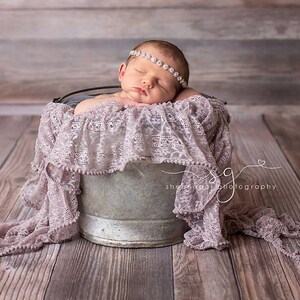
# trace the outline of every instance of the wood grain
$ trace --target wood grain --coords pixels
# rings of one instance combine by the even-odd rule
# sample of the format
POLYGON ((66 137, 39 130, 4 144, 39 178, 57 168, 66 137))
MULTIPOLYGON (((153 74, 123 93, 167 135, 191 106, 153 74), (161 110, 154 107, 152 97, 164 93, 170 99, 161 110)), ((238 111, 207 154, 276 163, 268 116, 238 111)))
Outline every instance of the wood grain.
POLYGON ((48 245, 42 250, 37 252, 3 257, 0 260, 0 284, 1 288, 0 295, 1 299, 14 299, 18 300, 29 299, 43 299, 47 288, 48 283, 51 277, 52 268, 55 263, 57 255, 59 251, 60 245, 56 244, 57 245, 48 245))
POLYGON ((11 39, 15 40, 22 39, 111 39, 120 38, 124 39, 135 38, 143 39, 152 38, 163 39, 168 38, 204 40, 250 40, 273 39, 299 39, 299 27, 300 23, 299 16, 300 8, 296 7, 292 9, 288 7, 254 7, 250 8, 236 7, 225 9, 215 9, 195 8, 191 9, 181 8, 170 8, 164 7, 159 9, 155 8, 98 9, 88 10, 40 10, 37 14, 36 10, 0 10, 0 33, 1 39, 11 39), (132 24, 132 17, 138 26, 124 26, 124 24, 132 24))
POLYGON ((287 114, 291 116, 298 115, 300 115, 300 105, 248 105, 228 105, 229 112, 232 114, 234 113, 238 114, 239 113, 243 113, 247 112, 248 115, 252 115, 271 114, 287 114))
POLYGON ((230 250, 235 267, 235 272, 237 275, 237 279, 240 285, 241 295, 241 299, 297 299, 299 287, 299 275, 295 269, 286 262, 283 265, 271 246, 266 245, 266 242, 253 238, 243 236, 239 234, 230 238, 233 247, 230 250))
POLYGON ((123 299, 156 299, 160 300, 169 299, 173 299, 172 268, 171 247, 156 248, 150 249, 132 249, 112 248, 94 244, 87 241, 82 238, 79 238, 70 243, 63 244, 47 290, 45 299, 123 299))
POLYGON ((203 251, 195 251, 181 244, 173 246, 173 259, 174 281, 174 285, 175 299, 239 299, 239 293, 232 267, 228 250, 220 251, 214 249, 203 251))
MULTIPOLYGON (((31 253, 1 257, 0 262, 0 299, 43 299, 59 249, 61 245, 52 245, 50 246, 45 246, 44 249, 35 253, 31 253)), ((14 125, 8 122, 15 131, 10 133, 12 137, 17 135, 20 130, 15 129, 17 125, 25 127, 25 131, 8 158, 5 162, 0 170, 0 221, 16 219, 21 220, 30 217, 34 211, 22 206, 19 200, 19 192, 21 187, 27 178, 30 166, 29 163, 33 157, 35 140, 37 132, 38 118, 33 118, 31 123, 27 122, 32 118, 24 117, 20 120, 24 121, 20 123, 19 117, 11 117, 12 122, 15 118, 16 124, 14 125)), ((0 132, 8 129, 2 126, 0 132)), ((2 121, 6 119, 1 118, 2 121)))
MULTIPOLYGON (((0 208, 1 206, 0 214, 0 220, 3 221, 7 219, 15 219, 18 217, 26 217, 29 211, 29 210, 25 208, 23 209, 19 203, 15 205, 19 208, 12 212, 16 202, 19 198, 19 191, 26 180, 30 170, 30 163, 33 158, 35 141, 37 134, 38 118, 34 118, 30 123, 27 119, 25 125, 28 127, 22 128, 22 132, 25 128, 25 131, 14 148, 10 155, 6 160, 0 170, 0 208), (22 211, 25 215, 17 216, 22 211)), ((13 137, 16 133, 12 133, 13 137)))
POLYGON ((290 164, 295 171, 300 180, 300 134, 299 130, 300 126, 300 114, 296 115, 278 114, 265 114, 263 117, 266 124, 275 138, 280 147, 287 158, 290 164))
MULTIPOLYGON (((0 103, 45 103, 54 97, 62 95, 70 91, 87 87, 111 84, 118 84, 117 75, 119 64, 127 58, 129 50, 141 40, 127 40, 90 40, 82 41, 78 40, 32 41, 0 41, 0 66, 3 71, 0 81, 0 103), (21 49, 23 55, 17 55, 21 49)), ((260 104, 264 103, 275 104, 295 104, 300 102, 299 96, 300 92, 299 76, 300 70, 300 41, 204 41, 182 40, 170 40, 178 45, 185 53, 190 63, 191 74, 190 85, 204 92, 228 101, 232 104, 260 104)))
MULTIPOLYGON (((246 169, 237 180, 237 184, 244 187, 237 189, 235 196, 238 200, 248 201, 260 205, 268 205, 274 208, 278 214, 285 212, 290 214, 296 221, 300 214, 299 194, 300 192, 300 182, 283 154, 277 144, 275 140, 263 123, 261 116, 253 116, 249 117, 245 112, 238 114, 234 114, 231 132, 234 149, 233 167, 236 173, 246 166, 258 164, 258 159, 266 161, 265 167, 281 167, 280 169, 270 170, 259 167, 246 169), (265 186, 265 188, 246 190, 246 185, 250 186, 253 185, 265 186), (266 188, 267 185, 275 186, 275 190, 266 188)), ((291 299, 297 299, 297 290, 299 290, 300 279, 299 272, 294 263, 265 241, 259 239, 242 237, 239 235, 235 235, 230 238, 233 245, 231 252, 233 262, 241 289, 242 297, 246 299, 276 298, 291 299)), ((300 245, 300 241, 294 240, 287 244, 293 249, 299 249, 300 245)))
MULTIPOLYGON (((196 89, 207 94, 214 96, 221 100, 227 101, 231 105, 258 105, 295 105, 299 104, 300 100, 299 96, 300 92, 300 84, 292 81, 288 82, 285 77, 281 82, 266 81, 238 80, 214 82, 191 82, 191 86, 196 89)), ((11 105, 18 104, 23 105, 32 104, 36 105, 49 103, 55 97, 61 96, 71 91, 91 87, 100 86, 105 82, 105 85, 118 84, 117 82, 105 80, 83 80, 63 80, 56 85, 51 83, 51 81, 45 82, 34 82, 26 83, 23 81, 13 84, 9 83, 3 85, 3 92, 9 93, 9 97, 0 98, 0 104, 7 104, 11 105)), ((1 83, 0 90, 1 92, 1 83)))
POLYGON ((276 6, 299 5, 299 0, 225 0, 213 0, 209 1, 203 0, 185 0, 184 2, 181 0, 166 0, 163 2, 160 0, 150 0, 146 1, 134 0, 127 0, 122 2, 118 0, 103 1, 85 0, 67 0, 63 1, 55 0, 43 2, 36 0, 13 0, 15 1, 7 0, 2 0, 0 4, 0 9, 44 9, 49 8, 53 9, 78 8, 90 9, 99 8, 116 8, 139 7, 189 7, 215 7, 250 6, 276 6))
MULTIPOLYGON (((250 182, 264 184, 275 185, 276 189, 266 189, 259 191, 258 199, 256 199, 257 203, 274 206, 279 213, 288 212, 296 219, 299 215, 300 209, 300 204, 298 199, 300 183, 295 173, 282 152, 275 139, 265 125, 261 116, 249 116, 245 113, 234 114, 232 117, 233 121, 231 126, 232 138, 235 153, 239 154, 235 161, 239 163, 238 167, 253 164, 258 164, 259 159, 265 162, 265 167, 278 167, 278 169, 266 169, 262 167, 253 168, 249 168, 243 172, 250 182)), ((252 191, 246 194, 251 194, 252 191)))
MULTIPOLYGON (((43 109, 45 105, 6 105, 0 104, 0 116, 5 116, 8 118, 12 118, 10 117, 14 116, 13 119, 16 116, 36 116, 34 115, 40 116, 43 109)), ((9 135, 14 134, 13 131, 9 131, 9 135)))
MULTIPOLYGON (((106 77, 108 81, 117 81, 118 66, 127 59, 129 51, 142 40, 135 39, 116 39, 112 40, 102 39, 94 40, 90 39, 85 41, 79 40, 57 40, 47 41, 43 40, 21 41, 0 41, 0 64, 2 72, 1 82, 23 80, 24 82, 50 80, 49 85, 54 84, 63 79, 69 80, 88 79, 98 82, 106 77), (21 51, 23 55, 17 55, 21 51)), ((300 40, 280 41, 228 41, 216 40, 212 41, 169 39, 184 51, 190 66, 190 80, 194 82, 250 79, 259 81, 264 79, 278 81, 286 77, 286 81, 290 81, 295 77, 294 81, 297 82, 300 74, 300 40)))
MULTIPOLYGON (((16 144, 16 143, 22 134, 24 130, 29 124, 31 120, 31 117, 19 116, 1 116, 0 119, 0 168, 9 155, 16 144)), ((0 114, 2 113, 0 107, 0 114)))

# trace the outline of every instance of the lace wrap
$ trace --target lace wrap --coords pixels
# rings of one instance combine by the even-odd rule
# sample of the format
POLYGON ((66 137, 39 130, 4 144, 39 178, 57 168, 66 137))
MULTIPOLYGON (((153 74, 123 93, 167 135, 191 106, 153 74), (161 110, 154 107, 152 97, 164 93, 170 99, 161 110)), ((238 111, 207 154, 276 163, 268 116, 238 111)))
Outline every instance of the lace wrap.
POLYGON ((123 171, 128 161, 145 160, 151 163, 169 162, 187 166, 182 179, 181 188, 177 190, 173 211, 177 217, 185 220, 191 228, 185 235, 184 245, 200 250, 211 248, 222 249, 229 246, 227 235, 238 231, 268 240, 278 249, 299 263, 299 253, 288 251, 281 243, 280 236, 300 238, 300 225, 288 216, 278 217, 271 208, 256 208, 248 204, 220 203, 217 196, 223 183, 221 174, 230 164, 232 150, 228 125, 231 119, 226 108, 219 100, 206 98, 202 96, 194 96, 182 101, 172 102, 146 106, 125 106, 112 100, 103 102, 82 114, 73 116, 74 109, 67 105, 50 103, 43 109, 35 151, 35 155, 32 165, 35 175, 25 183, 20 194, 25 204, 38 210, 35 216, 28 220, 4 223, 0 223, 0 255, 29 251, 41 247, 43 243, 61 242, 70 238, 77 233, 79 213, 77 209, 77 196, 79 192, 80 174, 95 175, 123 171))

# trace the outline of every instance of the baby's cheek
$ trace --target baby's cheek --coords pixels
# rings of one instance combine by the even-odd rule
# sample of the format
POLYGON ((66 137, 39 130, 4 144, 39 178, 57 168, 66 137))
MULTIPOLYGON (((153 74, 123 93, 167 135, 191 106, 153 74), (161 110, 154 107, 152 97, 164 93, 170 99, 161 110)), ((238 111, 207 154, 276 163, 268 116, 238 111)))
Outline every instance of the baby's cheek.
POLYGON ((168 99, 169 97, 169 100, 173 100, 178 94, 179 93, 178 90, 174 89, 173 90, 171 93, 169 93, 168 97, 169 95, 168 99))

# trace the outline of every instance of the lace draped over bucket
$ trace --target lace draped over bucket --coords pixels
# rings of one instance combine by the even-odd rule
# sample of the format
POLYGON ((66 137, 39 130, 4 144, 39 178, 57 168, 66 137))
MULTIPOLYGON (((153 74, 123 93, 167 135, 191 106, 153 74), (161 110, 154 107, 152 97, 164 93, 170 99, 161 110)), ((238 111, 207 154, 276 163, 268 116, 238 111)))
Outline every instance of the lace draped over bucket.
POLYGON ((0 223, 0 256, 36 250, 46 243, 58 243, 71 239, 78 231, 78 221, 80 214, 78 210, 77 196, 80 192, 80 174, 89 175, 101 175, 124 170, 126 164, 132 161, 143 160, 156 164, 165 162, 178 164, 187 166, 182 178, 181 188, 177 189, 173 212, 188 223, 190 230, 184 234, 184 245, 199 250, 214 248, 220 250, 230 246, 227 235, 238 232, 265 239, 286 255, 290 257, 299 265, 300 259, 299 251, 292 251, 283 245, 281 237, 300 238, 300 222, 294 221, 286 214, 278 216, 271 207, 256 207, 248 203, 234 203, 234 199, 224 203, 219 200, 221 187, 225 184, 223 173, 230 165, 232 150, 229 130, 230 116, 224 104, 217 99, 207 98, 201 95, 190 97, 184 101, 170 102, 153 105, 123 105, 113 100, 105 101, 82 114, 74 115, 74 109, 67 105, 51 103, 47 104, 42 113, 32 166, 35 175, 25 183, 21 191, 21 198, 24 204, 37 210, 36 214, 31 219, 0 223))

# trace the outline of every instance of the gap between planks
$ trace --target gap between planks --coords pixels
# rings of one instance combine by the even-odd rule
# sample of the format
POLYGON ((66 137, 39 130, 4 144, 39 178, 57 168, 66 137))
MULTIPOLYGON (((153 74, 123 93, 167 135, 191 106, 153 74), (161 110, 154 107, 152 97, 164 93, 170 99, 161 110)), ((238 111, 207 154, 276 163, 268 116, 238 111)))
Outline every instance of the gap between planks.
MULTIPOLYGON (((0 170, 0 217, 1 221, 26 219, 34 213, 34 211, 22 205, 19 198, 19 191, 28 176, 30 165, 29 163, 33 157, 35 140, 36 139, 38 124, 38 118, 30 118, 26 117, 9 119, 1 117, 0 122, 4 122, 10 128, 0 127, 1 138, 8 143, 10 147, 10 151, 4 151, 0 150, 0 159, 4 162, 0 170)), ((0 287, 0 299, 43 299, 60 247, 60 244, 45 246, 41 251, 17 255, 7 256, 0 258, 0 287)))
MULTIPOLYGON (((232 141, 234 146, 233 169, 237 172, 247 165, 257 164, 258 159, 265 160, 267 167, 281 166, 279 170, 268 170, 261 168, 250 168, 243 172, 240 177, 235 181, 239 184, 258 184, 262 185, 271 184, 276 186, 276 190, 272 191, 268 190, 255 190, 243 191, 237 190, 236 195, 239 199, 260 205, 268 205, 275 209, 278 215, 285 212, 291 215, 294 220, 298 220, 300 213, 299 195, 300 193, 300 183, 296 175, 278 144, 275 138, 264 123, 261 116, 249 115, 246 113, 234 113, 231 128, 232 141)), ((272 298, 297 299, 300 284, 299 271, 292 260, 283 255, 272 246, 263 240, 239 235, 233 235, 230 239, 233 245, 231 251, 234 263, 241 286, 242 296, 247 299, 272 298)), ((291 249, 300 249, 300 240, 292 240, 286 245, 291 245, 291 249)), ((293 134, 292 127, 289 134, 293 134)))

